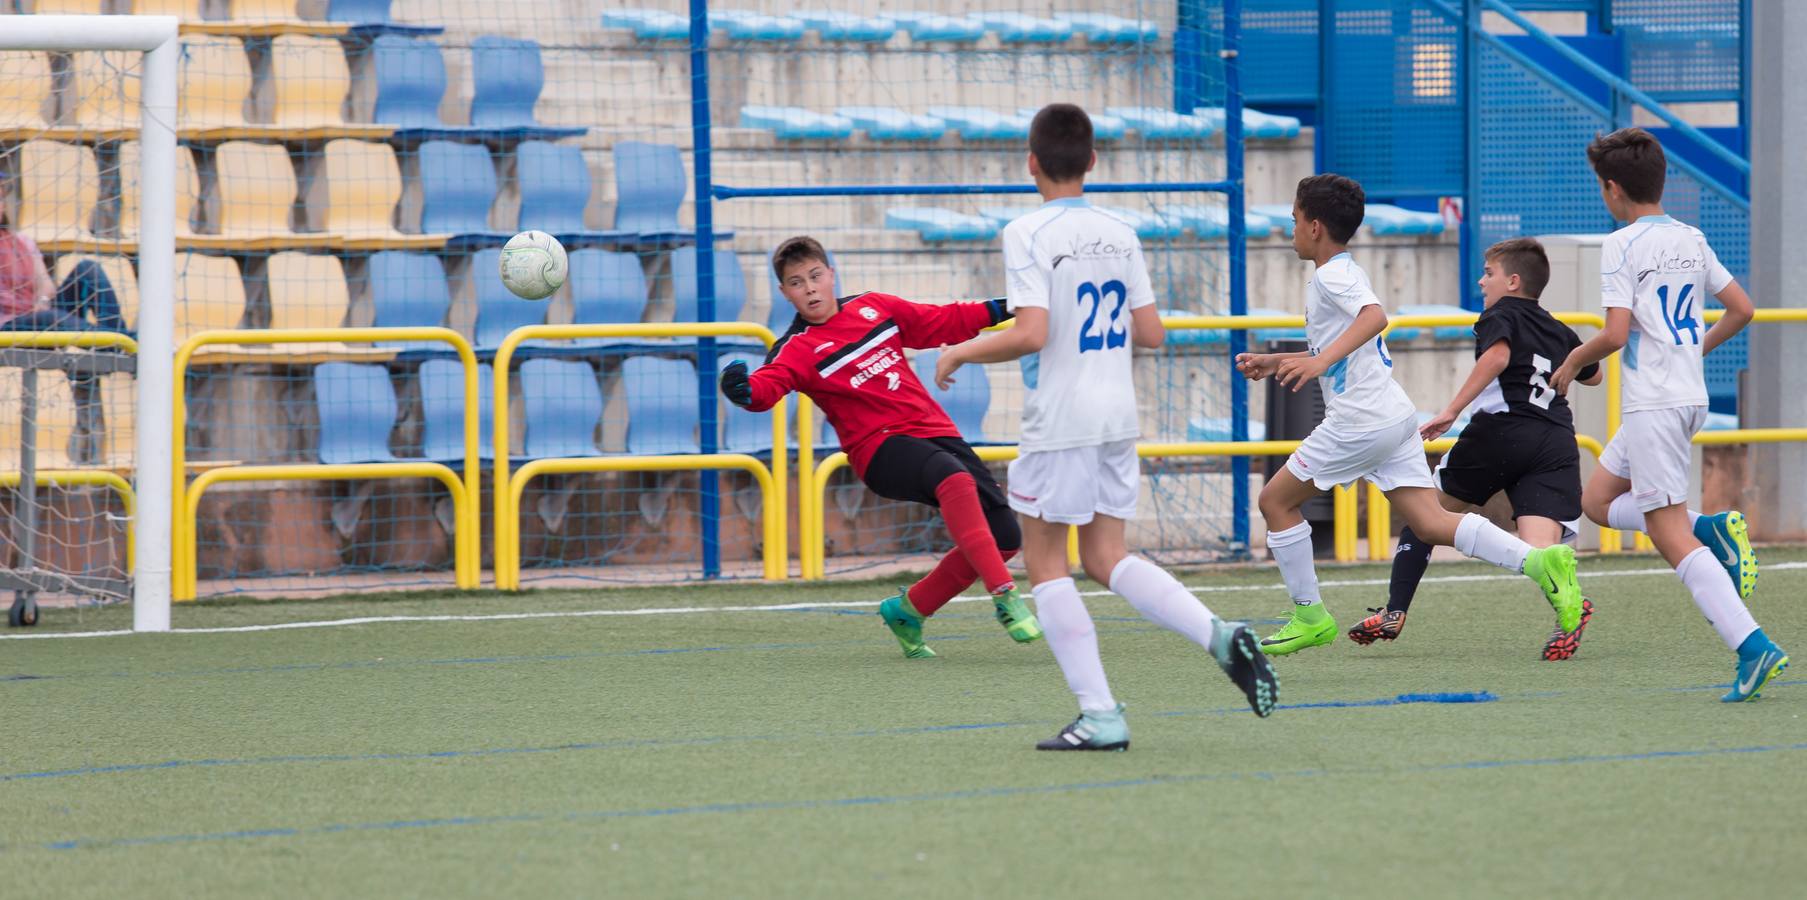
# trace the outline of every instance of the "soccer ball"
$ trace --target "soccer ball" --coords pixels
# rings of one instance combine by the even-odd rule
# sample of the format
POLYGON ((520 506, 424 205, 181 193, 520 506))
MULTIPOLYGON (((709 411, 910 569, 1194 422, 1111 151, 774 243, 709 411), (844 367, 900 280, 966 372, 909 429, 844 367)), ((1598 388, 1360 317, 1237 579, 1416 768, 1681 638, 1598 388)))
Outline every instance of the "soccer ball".
POLYGON ((529 300, 545 299, 564 285, 567 276, 568 260, 564 247, 552 236, 540 231, 525 231, 514 236, 507 243, 500 254, 499 273, 504 285, 518 297, 529 300))

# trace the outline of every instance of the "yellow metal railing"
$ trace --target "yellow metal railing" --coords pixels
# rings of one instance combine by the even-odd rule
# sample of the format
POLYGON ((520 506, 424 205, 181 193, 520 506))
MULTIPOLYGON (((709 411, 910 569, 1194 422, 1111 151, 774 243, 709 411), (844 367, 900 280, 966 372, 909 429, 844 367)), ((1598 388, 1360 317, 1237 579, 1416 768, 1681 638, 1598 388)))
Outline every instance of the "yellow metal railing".
MULTIPOLYGON (((110 487, 120 497, 125 515, 127 562, 126 571, 132 571, 135 564, 135 515, 136 507, 135 494, 131 485, 124 477, 113 471, 101 469, 76 469, 72 470, 40 470, 35 473, 35 483, 40 486, 80 485, 110 487)), ((14 488, 22 483, 22 473, 14 471, 0 473, 0 488, 14 488)))
POLYGON ((478 378, 476 357, 468 341, 455 330, 439 327, 205 331, 192 336, 176 350, 172 385, 174 390, 172 458, 172 595, 175 600, 194 600, 198 586, 197 521, 200 500, 205 490, 216 483, 245 481, 370 479, 420 477, 436 478, 449 489, 454 507, 454 581, 459 588, 470 589, 480 586, 479 501, 481 471, 478 435, 478 378), (202 473, 189 485, 186 476, 186 371, 193 356, 203 346, 227 344, 274 345, 292 343, 431 341, 450 345, 460 357, 464 379, 463 476, 444 464, 426 461, 382 463, 227 466, 202 473))
POLYGON ((522 343, 528 340, 592 338, 747 337, 759 339, 769 349, 776 339, 770 330, 751 322, 725 323, 661 323, 602 325, 534 325, 511 331, 498 350, 494 365, 494 465, 493 490, 495 542, 494 573, 496 587, 513 591, 520 588, 520 548, 519 505, 527 482, 541 474, 612 471, 681 471, 733 469, 750 472, 762 491, 763 575, 767 580, 782 581, 787 576, 786 476, 785 403, 782 398, 773 409, 773 447, 771 467, 749 454, 724 453, 651 456, 606 456, 534 460, 511 475, 509 456, 509 364, 522 343))

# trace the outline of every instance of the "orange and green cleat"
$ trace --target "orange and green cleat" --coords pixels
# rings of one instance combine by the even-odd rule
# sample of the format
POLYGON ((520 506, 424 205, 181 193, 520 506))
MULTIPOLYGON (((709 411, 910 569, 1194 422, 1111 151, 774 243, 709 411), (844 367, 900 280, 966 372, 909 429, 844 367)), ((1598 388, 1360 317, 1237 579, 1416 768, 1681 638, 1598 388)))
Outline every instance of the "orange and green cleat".
POLYGON ((1347 633, 1348 637, 1359 645, 1365 646, 1378 641, 1391 641, 1397 639, 1402 629, 1406 614, 1404 610, 1390 610, 1383 608, 1370 608, 1370 615, 1354 626, 1347 633))
POLYGON ((1591 600, 1583 598, 1581 605, 1581 615, 1577 627, 1571 632, 1564 632, 1559 623, 1542 650, 1542 659, 1549 661, 1557 661, 1566 660, 1574 656, 1584 632, 1590 621, 1593 611, 1591 600))

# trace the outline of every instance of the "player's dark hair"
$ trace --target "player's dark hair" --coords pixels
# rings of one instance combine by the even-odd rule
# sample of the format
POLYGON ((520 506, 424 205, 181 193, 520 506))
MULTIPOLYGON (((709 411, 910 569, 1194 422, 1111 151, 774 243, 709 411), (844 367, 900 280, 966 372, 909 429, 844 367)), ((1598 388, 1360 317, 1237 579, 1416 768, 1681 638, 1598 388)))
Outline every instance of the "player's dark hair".
POLYGON ((1517 275, 1521 280, 1521 293, 1531 299, 1538 299, 1550 279, 1550 265, 1545 251, 1540 242, 1533 238, 1515 238, 1498 242, 1488 248, 1484 255, 1485 260, 1498 266, 1504 275, 1517 275))
POLYGON ((1618 183, 1628 199, 1636 203, 1653 204, 1661 201, 1666 179, 1666 154, 1655 136, 1643 128, 1630 127, 1595 137, 1587 147, 1587 158, 1599 179, 1618 183))
POLYGON ((1029 149, 1037 161, 1043 175, 1053 182, 1064 183, 1083 179, 1093 160, 1093 127, 1088 115, 1078 106, 1066 103, 1056 103, 1045 106, 1033 118, 1029 133, 1029 149))
POLYGON ((782 282, 786 268, 799 262, 818 261, 829 266, 828 255, 820 243, 809 236, 796 236, 783 241, 774 252, 772 258, 772 267, 775 276, 782 282))
POLYGON ((1358 181, 1331 172, 1302 178, 1296 188, 1295 203, 1304 220, 1314 220, 1323 223, 1331 239, 1338 244, 1347 244, 1362 223, 1365 215, 1365 192, 1358 181))

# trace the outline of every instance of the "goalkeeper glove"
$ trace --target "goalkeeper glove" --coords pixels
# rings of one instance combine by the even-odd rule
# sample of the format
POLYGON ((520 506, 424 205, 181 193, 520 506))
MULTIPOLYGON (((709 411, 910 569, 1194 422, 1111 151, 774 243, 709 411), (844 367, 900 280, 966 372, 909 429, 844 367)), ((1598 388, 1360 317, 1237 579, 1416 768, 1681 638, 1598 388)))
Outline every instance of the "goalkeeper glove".
POLYGON ((724 396, 731 402, 743 408, 751 407, 752 397, 747 365, 744 361, 736 361, 724 369, 720 377, 720 388, 724 396))
POLYGON ((1000 298, 983 301, 990 315, 991 324, 995 325, 1013 318, 1014 314, 1008 309, 1007 300, 1000 298))

